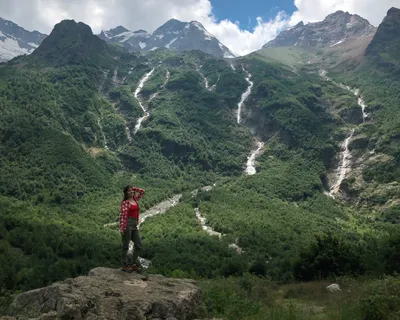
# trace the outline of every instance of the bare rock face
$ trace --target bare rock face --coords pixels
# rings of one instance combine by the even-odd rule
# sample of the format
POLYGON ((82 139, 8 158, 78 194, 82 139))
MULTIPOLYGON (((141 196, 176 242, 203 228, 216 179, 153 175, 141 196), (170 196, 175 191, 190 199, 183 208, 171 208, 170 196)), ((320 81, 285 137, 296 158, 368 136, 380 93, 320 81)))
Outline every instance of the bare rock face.
POLYGON ((347 12, 339 11, 329 15, 321 22, 310 23, 306 25, 302 22, 290 29, 283 31, 273 40, 264 45, 262 48, 290 46, 297 46, 321 48, 333 47, 345 41, 358 39, 371 36, 376 32, 376 28, 369 23, 368 21, 357 15, 353 15, 347 12))
POLYGON ((195 319, 197 309, 201 301, 201 292, 193 280, 179 279, 172 279, 157 275, 151 275, 147 277, 133 273, 125 273, 117 269, 100 268, 90 270, 88 275, 66 280, 62 282, 55 283, 50 286, 26 292, 17 296, 10 307, 10 316, 16 317, 7 319, 52 320, 60 319, 91 320, 105 320, 124 319, 128 320, 163 319, 181 319, 186 320, 195 319))

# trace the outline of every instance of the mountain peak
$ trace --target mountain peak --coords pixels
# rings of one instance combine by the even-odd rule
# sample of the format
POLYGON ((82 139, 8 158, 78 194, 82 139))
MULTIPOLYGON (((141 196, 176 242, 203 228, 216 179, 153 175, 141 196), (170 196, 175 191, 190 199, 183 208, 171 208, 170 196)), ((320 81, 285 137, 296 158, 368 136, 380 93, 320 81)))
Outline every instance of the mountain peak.
POLYGON ((218 57, 233 58, 234 56, 227 47, 221 43, 211 34, 207 31, 201 23, 197 21, 183 22, 174 18, 169 20, 161 26, 155 30, 153 34, 149 34, 144 30, 141 29, 133 32, 126 29, 121 29, 115 28, 108 31, 102 31, 99 37, 107 42, 115 43, 123 46, 131 52, 145 52, 157 50, 159 48, 165 48, 177 51, 185 51, 198 50, 218 57))
POLYGON ((373 39, 369 45, 366 51, 366 55, 374 56, 380 62, 384 64, 385 60, 399 61, 400 59, 400 9, 392 7, 392 8, 388 10, 387 14, 379 26, 377 31, 373 39))
POLYGON ((32 56, 37 57, 51 64, 73 64, 92 59, 96 59, 96 61, 101 62, 98 58, 103 57, 108 53, 106 43, 94 35, 93 34, 91 27, 81 22, 76 22, 73 20, 64 20, 57 24, 56 24, 51 33, 41 44, 38 49, 33 52, 32 56))
POLYGON ((120 25, 115 28, 111 29, 108 31, 107 32, 108 34, 113 36, 126 32, 130 31, 124 27, 120 25))
POLYGON ((140 28, 139 30, 132 32, 136 34, 143 33, 149 33, 145 30, 141 29, 140 28))
POLYGON ((400 14, 400 9, 395 7, 392 7, 388 10, 387 15, 388 16, 395 14, 395 15, 400 14))
POLYGON ((342 10, 337 10, 336 12, 329 14, 326 18, 332 17, 333 16, 348 15, 349 15, 349 12, 346 12, 342 10))
POLYGON ((367 20, 357 15, 352 14, 339 10, 329 15, 321 22, 310 23, 305 25, 301 22, 292 28, 281 32, 276 39, 267 43, 263 48, 271 47, 294 46, 317 47, 321 48, 334 46, 348 40, 352 40, 372 36, 376 30, 367 20))
POLYGON ((0 18, 0 62, 6 61, 11 59, 19 55, 25 54, 29 54, 38 47, 46 35, 41 33, 37 31, 28 31, 11 21, 0 18))
POLYGON ((301 21, 298 23, 293 27, 291 28, 293 29, 297 28, 304 27, 304 25, 305 25, 303 21, 301 21))
POLYGON ((152 51, 162 47, 179 51, 184 51, 199 50, 218 57, 234 58, 234 57, 227 47, 222 44, 211 34, 207 31, 201 23, 197 21, 183 22, 175 19, 171 19, 155 31, 147 43, 146 50, 152 51))
POLYGON ((76 22, 76 21, 72 19, 70 20, 66 19, 64 20, 63 20, 59 23, 55 25, 52 32, 49 37, 55 34, 60 33, 66 32, 69 33, 74 31, 81 35, 85 36, 89 36, 94 35, 90 26, 85 24, 82 22, 76 22))

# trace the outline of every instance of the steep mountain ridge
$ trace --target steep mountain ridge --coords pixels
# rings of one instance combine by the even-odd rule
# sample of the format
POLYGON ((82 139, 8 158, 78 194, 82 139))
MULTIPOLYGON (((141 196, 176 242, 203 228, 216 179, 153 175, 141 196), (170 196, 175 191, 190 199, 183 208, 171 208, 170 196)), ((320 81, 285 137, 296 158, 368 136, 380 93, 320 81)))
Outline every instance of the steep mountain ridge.
POLYGON ((0 62, 6 61, 11 59, 19 55, 32 53, 40 44, 46 36, 46 35, 36 31, 31 32, 26 30, 14 23, 10 21, 0 18, 0 62))
POLYGON ((392 7, 394 8, 389 9, 386 16, 383 21, 380 25, 373 39, 369 45, 366 50, 366 55, 374 58, 379 63, 383 65, 387 64, 387 67, 400 67, 400 9, 392 7))
POLYGON ((81 22, 76 23, 74 20, 64 20, 57 24, 56 24, 50 35, 44 39, 40 46, 31 54, 32 58, 38 58, 47 63, 62 64, 74 64, 84 62, 85 60, 95 62, 100 66, 108 60, 109 50, 105 42, 95 36, 89 26, 81 22))
POLYGON ((143 30, 138 30, 133 32, 121 26, 116 27, 107 31, 102 31, 98 36, 104 41, 121 45, 130 51, 139 52, 145 47, 146 43, 145 41, 152 35, 143 30))
POLYGON ((376 32, 376 28, 369 23, 369 22, 358 15, 347 13, 349 12, 338 11, 327 16, 322 22, 310 23, 306 25, 302 22, 299 23, 291 29, 283 31, 273 40, 264 45, 263 48, 293 46, 300 46, 318 48, 322 48, 333 47, 347 41, 368 37, 376 32))
POLYGON ((108 42, 121 44, 130 51, 137 52, 141 51, 146 52, 152 51, 161 48, 168 48, 180 52, 194 50, 199 50, 217 57, 232 58, 234 57, 230 50, 221 43, 212 35, 206 30, 202 24, 196 21, 187 22, 183 22, 175 19, 171 19, 150 34, 143 30, 132 32, 121 26, 110 30, 101 32, 100 38, 108 42))

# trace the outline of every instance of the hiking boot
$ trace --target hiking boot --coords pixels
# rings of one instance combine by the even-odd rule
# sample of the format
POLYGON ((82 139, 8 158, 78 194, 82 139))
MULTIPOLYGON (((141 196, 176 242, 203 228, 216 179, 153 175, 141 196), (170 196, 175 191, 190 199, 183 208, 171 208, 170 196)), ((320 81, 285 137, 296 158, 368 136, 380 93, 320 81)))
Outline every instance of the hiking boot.
POLYGON ((132 271, 139 273, 141 273, 142 269, 141 267, 135 264, 131 265, 129 267, 132 273, 132 271))
POLYGON ((121 271, 126 272, 132 273, 131 272, 133 271, 130 265, 123 265, 121 269, 121 271))

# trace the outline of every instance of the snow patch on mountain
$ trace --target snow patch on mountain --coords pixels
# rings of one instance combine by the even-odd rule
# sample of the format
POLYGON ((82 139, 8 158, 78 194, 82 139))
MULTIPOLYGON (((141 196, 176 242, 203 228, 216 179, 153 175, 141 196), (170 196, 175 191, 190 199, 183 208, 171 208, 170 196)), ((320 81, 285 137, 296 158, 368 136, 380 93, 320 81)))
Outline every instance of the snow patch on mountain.
POLYGON ((164 46, 169 49, 171 44, 173 44, 178 38, 177 37, 173 39, 166 45, 164 46))
POLYGON ((3 40, 1 40, 0 45, 0 60, 5 61, 9 60, 19 55, 26 54, 30 53, 27 49, 21 48, 16 40, 10 38, 6 38, 3 40))
POLYGON ((344 39, 341 40, 331 45, 330 47, 333 47, 342 43, 346 40, 344 39))
POLYGON ((122 37, 122 39, 118 41, 120 42, 124 42, 128 40, 133 36, 134 36, 134 33, 130 31, 128 31, 123 33, 119 35, 118 36, 118 37, 122 37))
POLYGON ((46 36, 36 31, 31 32, 26 30, 14 23, 0 18, 0 62, 4 62, 20 55, 32 53, 40 44, 46 36))

